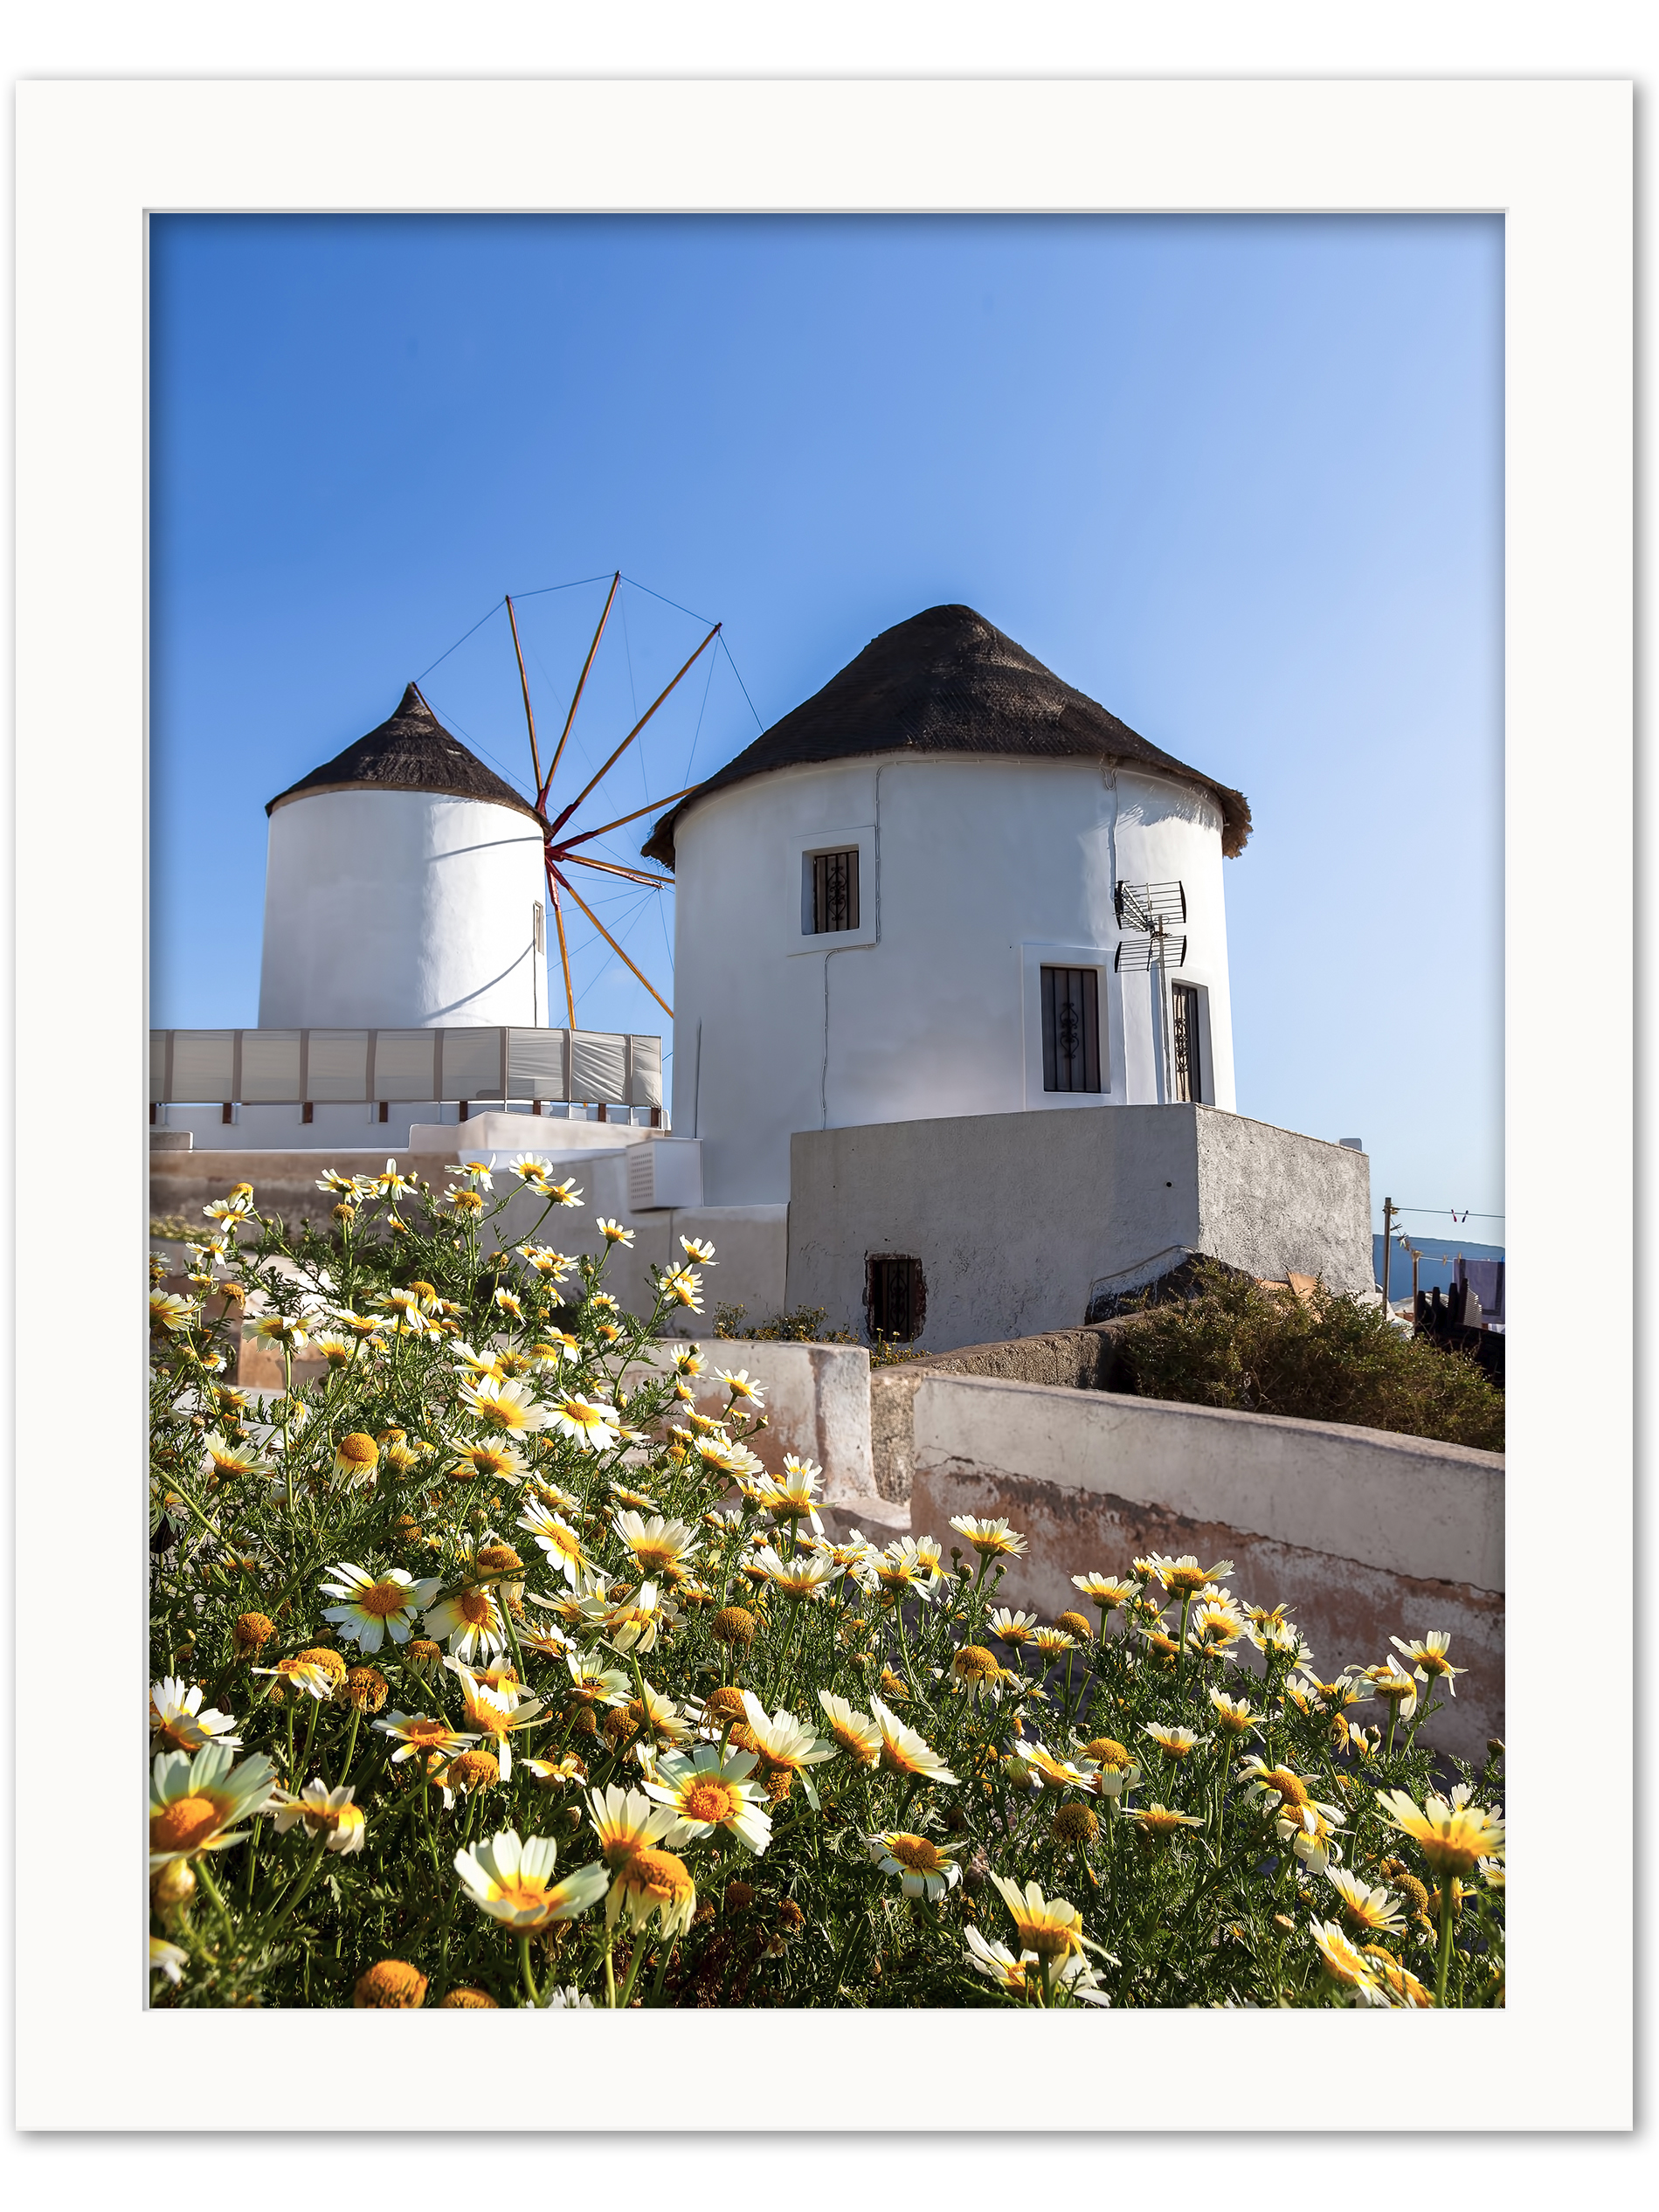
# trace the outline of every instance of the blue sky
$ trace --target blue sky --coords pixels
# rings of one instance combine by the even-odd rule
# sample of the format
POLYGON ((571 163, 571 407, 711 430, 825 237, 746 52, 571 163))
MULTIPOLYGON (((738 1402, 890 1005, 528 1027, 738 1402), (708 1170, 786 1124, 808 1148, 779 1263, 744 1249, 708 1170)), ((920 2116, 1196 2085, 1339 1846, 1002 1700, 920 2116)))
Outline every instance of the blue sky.
MULTIPOLYGON (((1502 226, 1497 218, 187 218, 151 225, 151 1020, 161 1027, 255 1020, 267 798, 386 715, 413 674, 456 732, 522 782, 529 763, 509 635, 500 611, 439 660, 496 601, 620 569, 628 577, 584 704, 570 764, 599 762, 716 618, 730 653, 706 656, 614 776, 598 821, 707 773, 819 685, 881 629, 937 602, 964 600, 1151 740, 1249 795, 1255 833, 1226 872, 1240 1111, 1321 1136, 1365 1138, 1376 1201, 1502 1210, 1502 226)), ((603 581, 523 599, 522 624, 539 726, 557 729, 605 592, 603 581)), ((662 1028, 659 1012, 591 930, 577 927, 578 1018, 591 1027, 662 1028)), ((626 890, 589 901, 667 997, 672 895, 626 890)))

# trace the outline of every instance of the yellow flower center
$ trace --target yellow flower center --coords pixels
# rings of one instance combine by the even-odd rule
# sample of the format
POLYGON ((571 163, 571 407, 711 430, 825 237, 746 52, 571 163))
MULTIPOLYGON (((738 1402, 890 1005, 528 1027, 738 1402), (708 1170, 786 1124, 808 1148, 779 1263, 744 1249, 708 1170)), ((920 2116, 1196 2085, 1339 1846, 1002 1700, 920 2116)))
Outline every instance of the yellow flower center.
POLYGON ((219 1801, 204 1794, 189 1794, 176 1800, 150 1818, 150 1849, 167 1851, 191 1850, 214 1834, 223 1822, 223 1808, 219 1801))
POLYGON ((888 1851, 893 1857, 912 1870, 925 1873, 937 1873, 947 1863, 937 1848, 929 1840, 920 1835, 906 1832, 889 1835, 886 1840, 888 1851))
POLYGON ((1133 1762, 1125 1746, 1115 1739, 1103 1737, 1092 1740, 1082 1747, 1083 1754, 1102 1768, 1115 1771, 1126 1770, 1133 1762))
POLYGON ((360 1593, 355 1602, 359 1610, 376 1619, 384 1620, 404 1609, 409 1604, 409 1593, 404 1586, 393 1581, 382 1581, 360 1593))
POLYGON ((1301 1780, 1292 1773, 1283 1768, 1275 1768, 1262 1774, 1260 1779, 1263 1786, 1275 1791, 1284 1804, 1299 1808, 1306 1806, 1310 1801, 1308 1790, 1301 1780))
POLYGON ((411 1964, 387 1959, 377 1963, 361 1976, 354 1990, 353 2003, 356 2008, 416 2008, 423 2004, 427 1987, 427 1978, 411 1964))
POLYGON ((830 1720, 830 1730, 833 1739, 843 1751, 862 1760, 868 1758, 868 1747, 867 1743, 852 1725, 838 1720, 830 1720))
POLYGON ((984 1647, 971 1644, 959 1649, 953 1662, 953 1670, 961 1677, 968 1680, 997 1679, 1001 1670, 992 1654, 984 1647))
POLYGON ((670 1540, 640 1538, 632 1541, 631 1548, 641 1568, 647 1573, 660 1573, 679 1559, 679 1546, 670 1540))
POLYGON ((475 1588, 461 1591, 456 1601, 458 1612, 470 1628, 480 1628, 490 1621, 492 1612, 491 1602, 487 1592, 475 1588))
POLYGON ((698 1780, 681 1799, 681 1812, 688 1821, 719 1824, 741 1811, 741 1794, 729 1784, 716 1780, 698 1780))
POLYGON ((636 1849, 629 1856, 618 1877, 621 1886, 647 1897, 653 1904, 672 1904, 694 1893, 695 1885, 688 1868, 679 1857, 669 1852, 647 1848, 636 1849))
POLYGON ((343 1464, 356 1468, 373 1468, 378 1462, 378 1449, 373 1439, 365 1434, 355 1432, 344 1436, 337 1448, 336 1457, 343 1464))

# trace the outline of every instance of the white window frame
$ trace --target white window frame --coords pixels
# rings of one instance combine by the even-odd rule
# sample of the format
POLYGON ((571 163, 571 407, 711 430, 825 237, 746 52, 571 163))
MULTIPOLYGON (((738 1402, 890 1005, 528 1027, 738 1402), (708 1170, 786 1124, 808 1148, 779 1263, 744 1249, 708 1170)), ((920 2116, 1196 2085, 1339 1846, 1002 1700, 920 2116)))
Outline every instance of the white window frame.
POLYGON ((1124 1103, 1123 1020, 1119 985, 1113 967, 1115 948, 1028 942, 1022 944, 1022 1013, 1024 1054, 1024 1105, 1026 1110, 1075 1109, 1124 1103), (1103 1088, 1097 1092, 1048 1092, 1043 1087, 1041 969, 1046 966, 1092 969, 1096 972, 1103 1088))
POLYGON ((870 824, 824 830, 789 840, 786 874, 785 953, 790 956, 874 944, 878 940, 878 896, 875 826, 870 824), (860 927, 849 930, 813 932, 805 926, 809 892, 806 863, 816 854, 856 849, 858 854, 860 927))

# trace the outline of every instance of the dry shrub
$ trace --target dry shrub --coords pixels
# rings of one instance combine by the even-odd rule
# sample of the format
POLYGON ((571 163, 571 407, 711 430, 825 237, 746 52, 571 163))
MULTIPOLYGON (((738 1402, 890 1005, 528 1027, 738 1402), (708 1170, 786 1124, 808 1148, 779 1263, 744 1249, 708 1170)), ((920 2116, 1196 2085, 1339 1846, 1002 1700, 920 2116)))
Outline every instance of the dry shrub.
POLYGON ((1123 1337, 1123 1353, 1138 1394, 1159 1400, 1365 1427, 1494 1451, 1504 1448, 1503 1396, 1472 1359, 1403 1334, 1379 1309, 1317 1287, 1305 1301, 1211 1263, 1196 1271, 1194 1295, 1151 1308, 1123 1337))

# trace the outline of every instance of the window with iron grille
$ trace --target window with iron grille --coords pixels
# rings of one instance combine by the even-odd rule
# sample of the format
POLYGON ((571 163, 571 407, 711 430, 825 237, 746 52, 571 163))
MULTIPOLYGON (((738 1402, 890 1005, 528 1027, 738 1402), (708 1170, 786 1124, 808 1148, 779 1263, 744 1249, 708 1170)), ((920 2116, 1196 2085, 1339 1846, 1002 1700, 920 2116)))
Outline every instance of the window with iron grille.
POLYGON ((859 851, 857 847, 805 855, 805 866, 809 872, 808 934, 844 932, 860 928, 859 851))
POLYGON ((922 1333, 925 1320, 926 1290, 921 1262, 914 1256, 897 1255, 871 1255, 867 1257, 866 1313, 868 1334, 873 1341, 913 1343, 922 1333))
POLYGON ((1043 1069, 1043 1086, 1046 1092, 1101 1092, 1102 1087, 1100 1067, 1097 971, 1092 968, 1044 967, 1040 971, 1043 1069))
POLYGON ((1203 1095, 1200 1060, 1199 990, 1191 985, 1175 983, 1171 985, 1172 1019, 1172 1095, 1176 1101, 1201 1103, 1203 1095))

